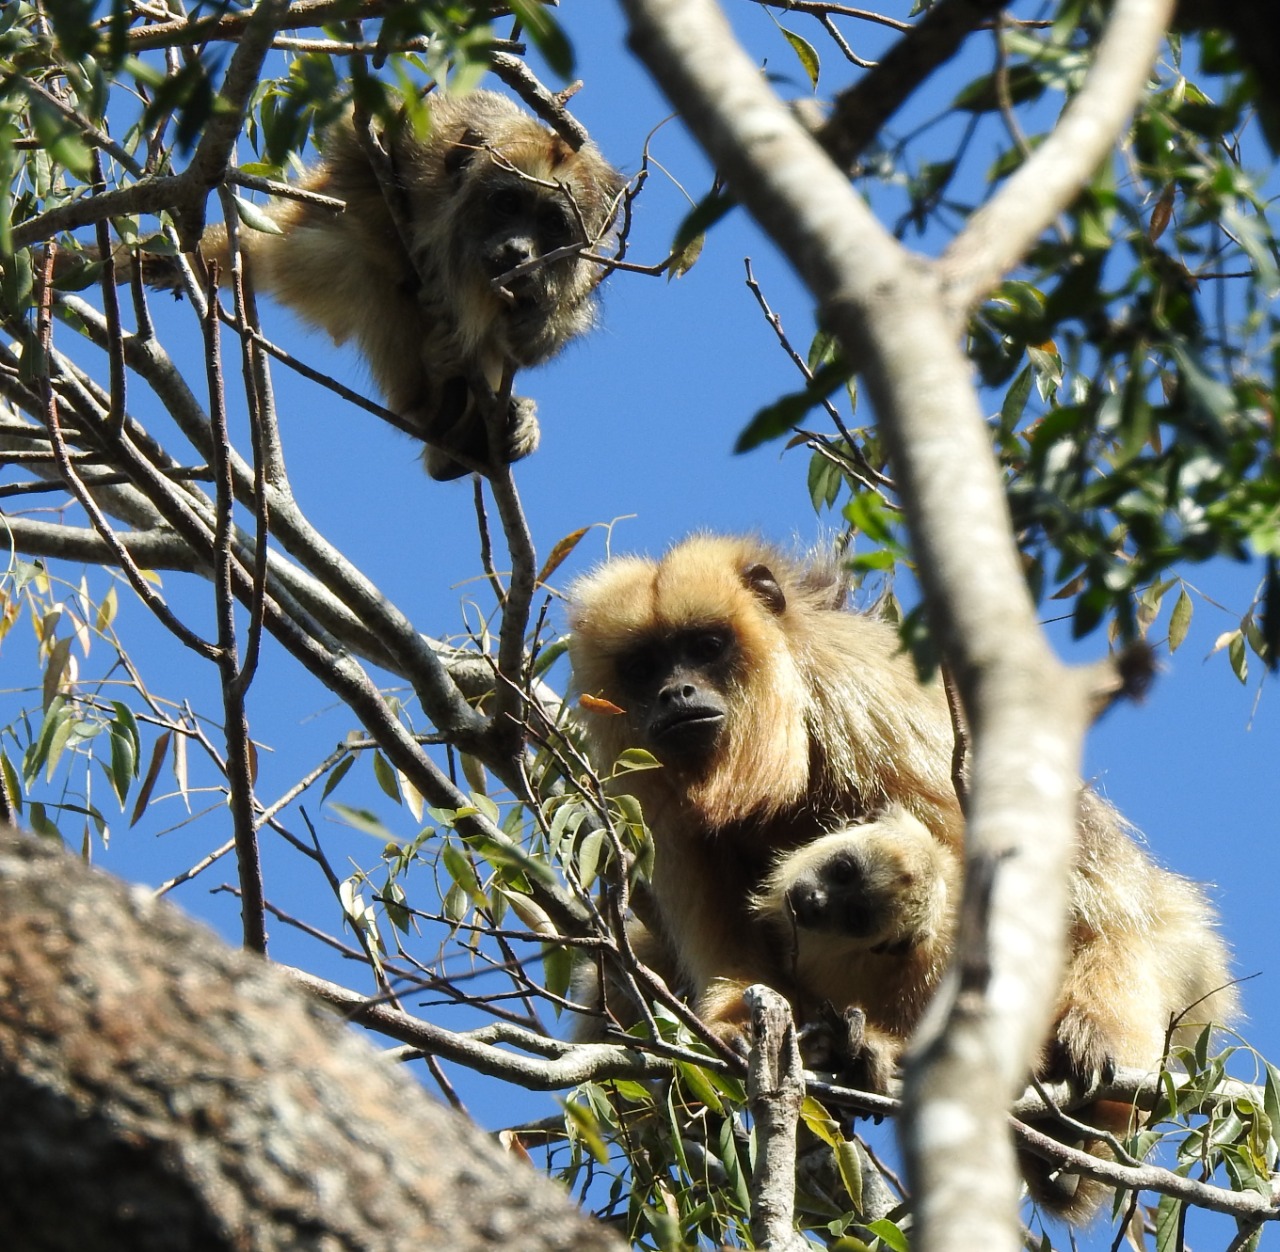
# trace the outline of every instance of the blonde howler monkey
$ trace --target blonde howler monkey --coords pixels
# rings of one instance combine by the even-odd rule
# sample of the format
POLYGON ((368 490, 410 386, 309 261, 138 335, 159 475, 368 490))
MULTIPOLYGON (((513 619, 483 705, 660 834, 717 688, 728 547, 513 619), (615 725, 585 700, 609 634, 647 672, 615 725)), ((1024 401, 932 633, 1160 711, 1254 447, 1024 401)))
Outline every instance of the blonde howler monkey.
MULTIPOLYGON (((963 820, 951 777, 954 732, 943 691, 921 684, 892 624, 847 611, 831 562, 798 562, 753 538, 698 536, 677 545, 660 560, 617 558, 583 579, 571 591, 570 646, 576 690, 590 697, 581 716, 593 758, 606 773, 625 747, 648 748, 662 768, 628 773, 620 784, 640 800, 656 846, 651 890, 658 931, 699 1015, 726 1038, 739 1035, 747 1025, 741 990, 759 980, 789 995, 802 1022, 825 1001, 865 1013, 866 1074, 876 1081, 890 1068, 940 978, 950 954, 961 872, 963 820)), ((1154 865, 1109 804, 1082 789, 1079 843, 1071 876, 1068 966, 1038 1073, 1090 1085, 1117 1066, 1157 1067, 1171 1016, 1196 1005, 1186 1025, 1229 1018, 1234 1008, 1225 947, 1215 931, 1213 912, 1198 887, 1154 865)), ((1027 1157, 1023 1163, 1033 1192, 1053 1210, 1078 1221, 1094 1210, 1103 1189, 1027 1157)), ((1128 1126, 1128 1107, 1098 1104, 1077 1116, 1107 1129, 1128 1126)))
MULTIPOLYGON (((322 159, 301 179, 301 188, 345 201, 344 213, 295 199, 278 198, 265 210, 282 234, 244 229, 238 234, 252 281, 341 342, 355 340, 388 406, 428 444, 423 459, 432 478, 451 479, 468 471, 450 452, 484 466, 491 462, 484 416, 489 395, 500 388, 507 370, 544 363, 593 324, 600 267, 571 250, 603 241, 614 218, 625 181, 590 142, 578 149, 505 97, 485 90, 458 96, 430 95, 430 132, 420 137, 404 122, 381 135, 407 233, 403 238, 349 114, 325 133, 322 159)), ((533 400, 511 396, 501 452, 503 462, 516 461, 536 449, 539 435, 533 400)), ((200 252, 225 270, 229 260, 226 227, 216 224, 203 234, 200 252)), ((152 285, 173 285, 173 271, 158 258, 145 257, 143 274, 152 285)))

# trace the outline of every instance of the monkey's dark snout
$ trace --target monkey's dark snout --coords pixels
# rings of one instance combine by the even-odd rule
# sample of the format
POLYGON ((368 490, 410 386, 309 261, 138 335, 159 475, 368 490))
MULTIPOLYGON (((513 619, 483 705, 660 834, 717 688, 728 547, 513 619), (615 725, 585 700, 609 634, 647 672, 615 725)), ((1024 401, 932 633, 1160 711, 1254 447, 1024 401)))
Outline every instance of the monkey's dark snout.
POLYGON ((649 726, 649 734, 656 743, 683 756, 702 756, 714 747, 725 721, 724 709, 694 683, 678 679, 669 683, 660 690, 649 726))
POLYGON ((508 277, 511 271, 537 257, 538 253, 533 239, 522 236, 512 236, 495 243, 485 253, 485 263, 491 281, 502 281, 502 286, 516 302, 521 302, 527 305, 534 304, 543 284, 538 268, 508 277))
POLYGON ((797 925, 806 929, 815 929, 822 928, 826 922, 830 902, 827 893, 819 883, 811 881, 794 885, 788 890, 786 898, 789 909, 797 925))

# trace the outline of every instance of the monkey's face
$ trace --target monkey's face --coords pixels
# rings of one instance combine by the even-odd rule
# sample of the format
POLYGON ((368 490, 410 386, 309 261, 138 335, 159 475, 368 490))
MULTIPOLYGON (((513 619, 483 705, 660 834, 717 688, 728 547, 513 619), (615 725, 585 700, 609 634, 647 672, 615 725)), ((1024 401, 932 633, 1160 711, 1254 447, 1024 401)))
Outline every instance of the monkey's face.
POLYGON ((827 835, 789 855, 777 865, 756 901, 756 910, 774 917, 780 924, 785 917, 799 932, 810 932, 855 941, 855 946, 896 953, 904 952, 937 935, 948 909, 948 872, 939 847, 918 820, 897 809, 879 821, 827 835))
MULTIPOLYGON (((887 866, 867 857, 864 850, 851 846, 840 849, 821 862, 808 866, 792 881, 785 894, 787 908, 799 929, 836 932, 848 937, 872 941, 881 938, 891 917, 895 894, 887 881, 894 876, 887 866)), ((910 888, 909 876, 903 876, 898 885, 910 888)))
POLYGON ((665 765, 696 766, 711 758, 725 729, 729 705, 724 695, 731 682, 737 657, 736 639, 728 626, 700 625, 644 641, 617 657, 616 668, 619 688, 641 745, 651 750, 665 765))
POLYGON ((625 748, 645 747, 666 769, 630 775, 627 783, 647 805, 654 799, 677 800, 710 830, 748 819, 763 820, 787 807, 806 803, 811 757, 807 719, 810 697, 789 642, 793 624, 787 592, 763 558, 775 555, 756 541, 699 537, 675 548, 660 561, 630 558, 615 559, 576 585, 572 594, 570 649, 576 688, 584 694, 585 725, 594 761, 608 771, 625 748), (590 696, 617 708, 592 706, 590 696))
POLYGON ((598 269, 572 252, 556 255, 587 242, 580 213, 568 189, 525 174, 515 167, 493 160, 476 163, 467 180, 464 210, 457 219, 461 237, 456 242, 459 257, 472 259, 471 285, 487 293, 510 357, 519 365, 533 365, 547 359, 569 336, 587 328, 592 316, 589 298, 597 280, 598 269))

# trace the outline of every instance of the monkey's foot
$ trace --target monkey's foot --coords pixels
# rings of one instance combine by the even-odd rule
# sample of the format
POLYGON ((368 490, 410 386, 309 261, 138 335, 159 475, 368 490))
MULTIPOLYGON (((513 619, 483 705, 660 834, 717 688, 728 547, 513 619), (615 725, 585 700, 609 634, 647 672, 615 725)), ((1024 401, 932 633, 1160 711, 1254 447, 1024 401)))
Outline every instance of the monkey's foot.
POLYGON ((1037 1071, 1038 1077, 1052 1081, 1070 1081, 1081 1093, 1087 1093, 1099 1085, 1111 1082, 1115 1075, 1117 1061, 1113 1050, 1103 1030, 1095 1020, 1078 1006, 1073 1006, 1062 1015, 1056 1025, 1053 1037, 1046 1046, 1041 1063, 1037 1071))

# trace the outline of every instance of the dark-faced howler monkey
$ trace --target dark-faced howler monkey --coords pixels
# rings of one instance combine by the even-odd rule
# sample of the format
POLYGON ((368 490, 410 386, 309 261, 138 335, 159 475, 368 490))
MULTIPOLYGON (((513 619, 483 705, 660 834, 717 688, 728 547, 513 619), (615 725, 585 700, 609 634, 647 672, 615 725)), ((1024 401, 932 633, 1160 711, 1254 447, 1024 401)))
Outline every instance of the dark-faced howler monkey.
MULTIPOLYGON (((963 819, 951 776, 954 733, 943 691, 920 682, 892 624, 847 610, 831 562, 797 562, 752 538, 696 536, 658 559, 616 558, 580 581, 571 594, 570 648, 577 691, 595 697, 581 715, 593 758, 607 772, 624 748, 648 748, 663 768, 627 773, 623 785, 640 800, 656 844, 651 890, 659 942, 702 1019, 730 1039, 745 1029, 744 986, 762 980, 788 995, 802 1022, 824 1005, 863 1010, 871 1081, 887 1073, 935 988, 950 955, 961 872, 963 819)), ((1201 888, 1155 865, 1115 810, 1086 787, 1081 793, 1079 835, 1070 884, 1069 952, 1053 1025, 1037 1072, 1089 1085, 1118 1065, 1154 1069, 1161 1061, 1171 1019, 1191 1007, 1177 1034, 1193 1038, 1206 1021, 1226 1022, 1235 1009, 1226 951, 1201 888)), ((1034 1194, 1056 1212, 1078 1221, 1093 1212, 1106 1189, 1028 1157, 1023 1165, 1034 1194)), ((1127 1129, 1130 1109, 1098 1102, 1077 1116, 1104 1129, 1127 1129)))

